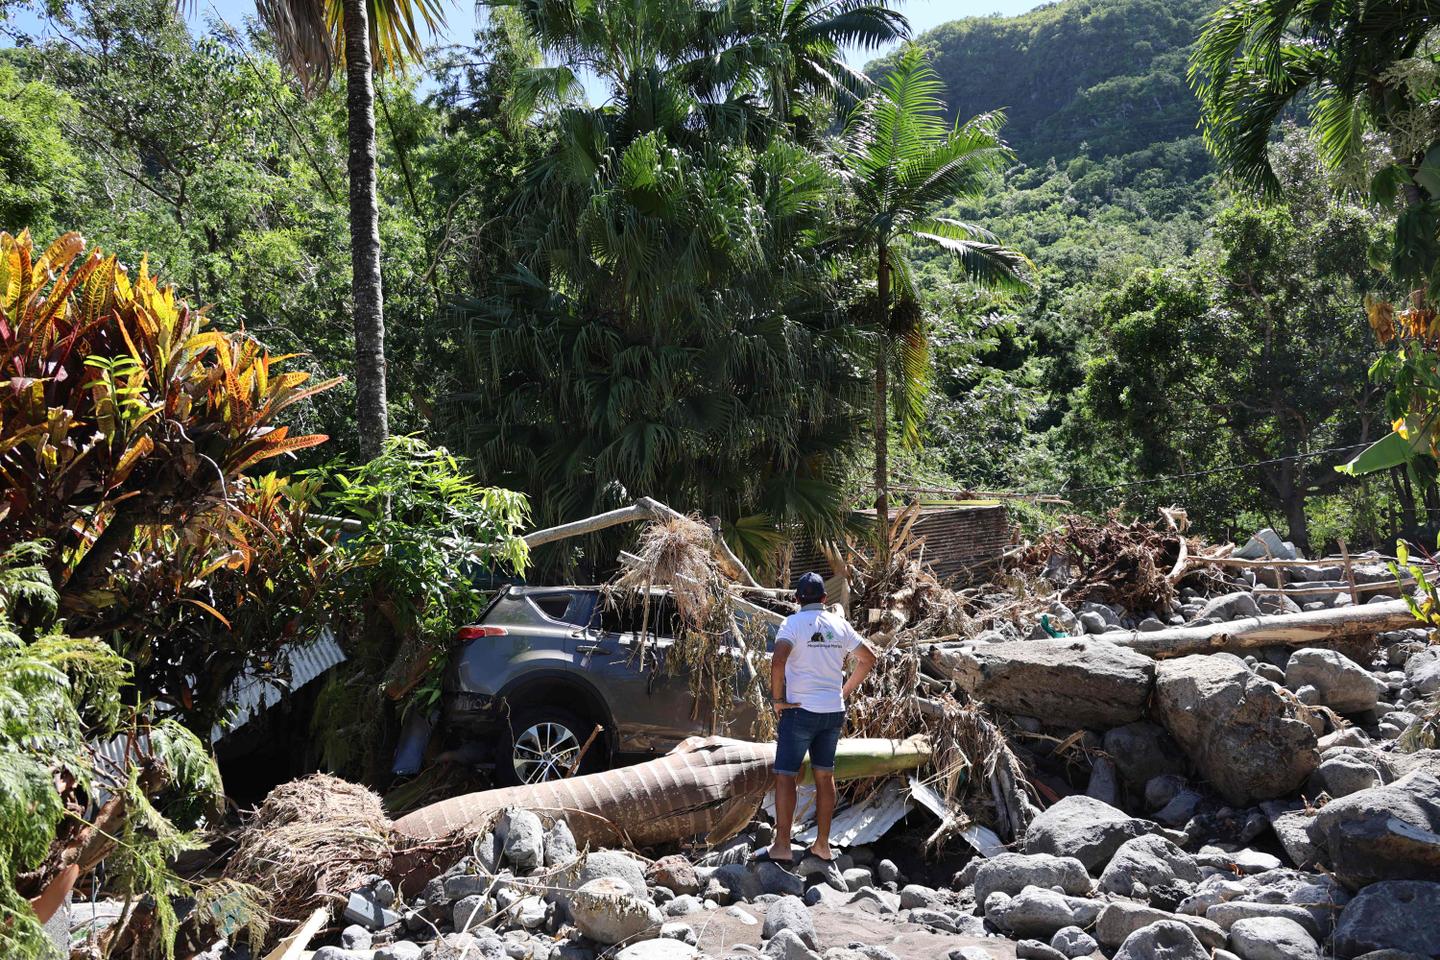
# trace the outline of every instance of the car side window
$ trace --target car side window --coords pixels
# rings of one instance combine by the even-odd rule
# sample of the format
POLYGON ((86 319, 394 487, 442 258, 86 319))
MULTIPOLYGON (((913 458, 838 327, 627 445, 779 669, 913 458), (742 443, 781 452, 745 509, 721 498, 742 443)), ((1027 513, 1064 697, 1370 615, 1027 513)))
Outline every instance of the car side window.
POLYGON ((580 592, 566 592, 553 594, 533 595, 528 598, 546 617, 554 621, 580 627, 586 626, 589 612, 586 595, 580 592))
POLYGON ((648 616, 642 599, 638 597, 615 596, 601 603, 601 626, 604 631, 624 635, 639 635, 643 628, 647 634, 668 639, 674 638, 680 628, 680 621, 673 601, 669 596, 653 597, 649 607, 648 616))

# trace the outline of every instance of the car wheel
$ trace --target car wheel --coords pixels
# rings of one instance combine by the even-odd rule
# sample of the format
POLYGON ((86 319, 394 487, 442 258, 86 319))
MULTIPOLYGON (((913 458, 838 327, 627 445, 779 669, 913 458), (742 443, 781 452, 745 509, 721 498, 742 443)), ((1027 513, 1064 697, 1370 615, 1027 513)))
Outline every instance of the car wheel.
MULTIPOLYGON (((497 780, 510 785, 537 783, 568 777, 594 725, 561 708, 548 707, 519 710, 511 715, 507 755, 496 760, 497 780)), ((601 767, 602 744, 595 742, 585 752, 575 775, 593 772, 601 767)))

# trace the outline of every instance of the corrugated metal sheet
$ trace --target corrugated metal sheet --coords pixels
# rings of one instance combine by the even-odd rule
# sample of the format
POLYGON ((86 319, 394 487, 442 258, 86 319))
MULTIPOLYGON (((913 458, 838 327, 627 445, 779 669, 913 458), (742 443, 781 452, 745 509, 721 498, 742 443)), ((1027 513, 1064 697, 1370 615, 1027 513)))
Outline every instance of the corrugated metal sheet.
MULTIPOLYGON (((277 662, 289 664, 286 677, 248 670, 235 680, 228 698, 234 705, 233 721, 228 727, 214 726, 210 735, 211 744, 217 743, 230 733, 244 726, 275 704, 287 693, 300 689, 346 659, 346 655, 331 630, 326 626, 312 642, 284 645, 277 655, 277 662)), ((126 768, 127 736, 121 735, 105 743, 92 745, 99 759, 98 766, 102 777, 118 778, 126 768)), ((98 784, 92 804, 102 804, 111 796, 102 784, 98 784)), ((142 755, 149 751, 149 737, 142 733, 138 739, 137 747, 142 755)))
MULTIPOLYGON (((907 790, 902 781, 891 779, 859 805, 845 805, 836 810, 832 820, 830 839, 837 846, 846 847, 871 843, 880 838, 912 809, 907 790)), ((814 818, 814 787, 802 786, 797 789, 797 799, 792 840, 804 844, 814 843, 817 834, 814 818)), ((774 813, 774 795, 772 790, 765 798, 764 807, 773 819, 774 813)))
POLYGON ((288 664, 288 671, 284 676, 247 670, 233 683, 228 699, 233 705, 232 719, 228 727, 214 726, 210 737, 211 743, 217 743, 231 731, 239 729, 280 701, 285 694, 300 689, 346 659, 346 655, 328 625, 313 642, 282 646, 277 662, 288 664))

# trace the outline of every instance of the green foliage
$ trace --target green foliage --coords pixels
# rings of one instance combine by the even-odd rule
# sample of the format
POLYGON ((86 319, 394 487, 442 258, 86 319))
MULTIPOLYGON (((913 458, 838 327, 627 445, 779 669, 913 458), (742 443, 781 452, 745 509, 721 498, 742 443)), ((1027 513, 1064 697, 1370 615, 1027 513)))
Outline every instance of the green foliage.
POLYGON ((0 63, 0 223, 28 225, 44 234, 56 231, 55 212, 75 188, 79 160, 72 146, 64 137, 63 125, 73 119, 76 108, 72 101, 45 83, 35 81, 23 82, 14 69, 0 63))
POLYGON ((210 755, 195 735, 171 719, 149 725, 135 708, 123 706, 122 693, 130 674, 127 662, 99 640, 68 637, 45 622, 28 639, 18 632, 12 617, 17 607, 28 607, 29 620, 43 620, 37 613, 53 612, 57 598, 44 567, 37 562, 47 549, 43 544, 21 542, 0 553, 0 913, 0 949, 6 956, 47 957, 57 954, 27 903, 56 874, 58 845, 77 843, 73 810, 102 787, 116 795, 120 816, 107 824, 114 833, 99 842, 114 846, 108 859, 111 879, 120 890, 139 898, 154 897, 164 953, 172 957, 176 919, 170 898, 191 892, 169 867, 171 857, 197 843, 183 827, 215 813, 222 799, 219 774, 210 755), (108 739, 127 730, 126 760, 118 770, 109 764, 97 765, 91 743, 108 739))
MULTIPOLYGON (((1015 17, 968 17, 939 26, 917 38, 943 82, 952 117, 961 118, 1004 109, 1008 142, 1023 161, 1038 165, 1053 157, 1063 161, 1086 152, 1097 157, 1128 154, 1193 134, 1199 109, 1184 82, 1185 59, 1204 18, 1215 6, 1215 0, 1060 0, 1015 17)), ((875 76, 894 66, 893 56, 869 67, 875 76)))
MULTIPOLYGON (((1305 497, 1337 488, 1340 480, 1326 457, 1294 457, 1363 440, 1379 397, 1364 381, 1370 354, 1360 292, 1381 282, 1364 257, 1380 227, 1374 212, 1327 198, 1319 163, 1298 133, 1276 152, 1293 201, 1285 206, 1262 207, 1242 199, 1234 202, 1216 220, 1214 243, 1190 264, 1138 272, 1101 304, 1103 346, 1088 366, 1081 402, 1084 414, 1121 427, 1144 474, 1181 474, 1213 463, 1277 461, 1254 468, 1261 483, 1256 504, 1270 504, 1284 512, 1292 539, 1306 545, 1305 497)), ((1144 495, 1148 498, 1174 495, 1162 486, 1144 495)), ((1199 508, 1193 491, 1184 502, 1199 508)))
POLYGON ((384 765, 375 747, 386 742, 387 702, 408 698, 407 706, 428 710, 436 703, 444 666, 459 626, 476 620, 485 604, 484 581, 497 576, 523 573, 529 558, 526 545, 516 532, 528 522, 529 503, 522 494, 478 484, 466 462, 417 438, 401 436, 388 439, 380 456, 354 469, 339 464, 316 472, 325 485, 327 507, 361 526, 340 541, 332 611, 337 632, 349 638, 352 661, 328 679, 317 704, 313 724, 328 768, 375 779, 384 765))
POLYGON ((17 238, 0 232, 0 362, 11 375, 10 388, 0 395, 0 476, 7 484, 0 506, 0 545, 41 538, 58 545, 48 562, 67 614, 94 617, 111 599, 105 582, 115 555, 130 548, 138 524, 185 524, 206 511, 229 505, 235 478, 258 462, 325 441, 323 436, 290 437, 278 417, 288 407, 331 385, 303 386, 310 376, 302 372, 280 373, 275 361, 250 337, 204 329, 205 319, 151 275, 143 259, 134 282, 116 259, 95 250, 83 257, 84 241, 77 233, 64 234, 38 256, 27 232, 17 238))

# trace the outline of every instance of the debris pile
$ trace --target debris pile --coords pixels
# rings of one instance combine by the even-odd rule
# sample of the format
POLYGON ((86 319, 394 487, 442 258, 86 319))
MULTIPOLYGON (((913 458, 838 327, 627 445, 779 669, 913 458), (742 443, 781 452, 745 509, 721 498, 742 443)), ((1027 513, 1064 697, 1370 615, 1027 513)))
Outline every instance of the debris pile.
MULTIPOLYGON (((900 801, 916 800, 941 822, 917 812, 895 836, 847 848, 833 864, 798 854, 792 870, 750 859, 772 841, 766 818, 754 814, 766 775, 760 745, 708 740, 704 749, 751 751, 742 783, 705 776, 678 793, 645 769, 634 769, 614 822, 587 807, 581 784, 481 793, 424 808, 396 824, 409 839, 437 838, 460 827, 469 844, 458 862, 431 862, 430 876, 395 869, 345 890, 347 926, 316 960, 487 958, 686 960, 763 955, 781 960, 1007 960, 1011 957, 1206 960, 1383 956, 1387 960, 1440 956, 1440 753, 1440 649, 1413 619, 1386 559, 1372 554, 1308 561, 1268 530, 1237 551, 1186 538, 1181 512, 1157 525, 1073 521, 1015 554, 1000 583, 950 592, 924 570, 923 543, 904 536, 889 557, 853 564, 851 616, 880 648, 881 662, 852 705, 852 734, 875 737, 927 736, 924 769, 901 775, 900 801), (684 811, 668 811, 662 800, 679 796, 684 811), (899 834, 931 841, 906 847, 899 834)), ((846 791, 853 806, 893 795, 872 782, 846 791)), ((681 752, 656 762, 674 777, 692 766, 681 752)), ((637 570, 657 568, 658 539, 637 570)))

